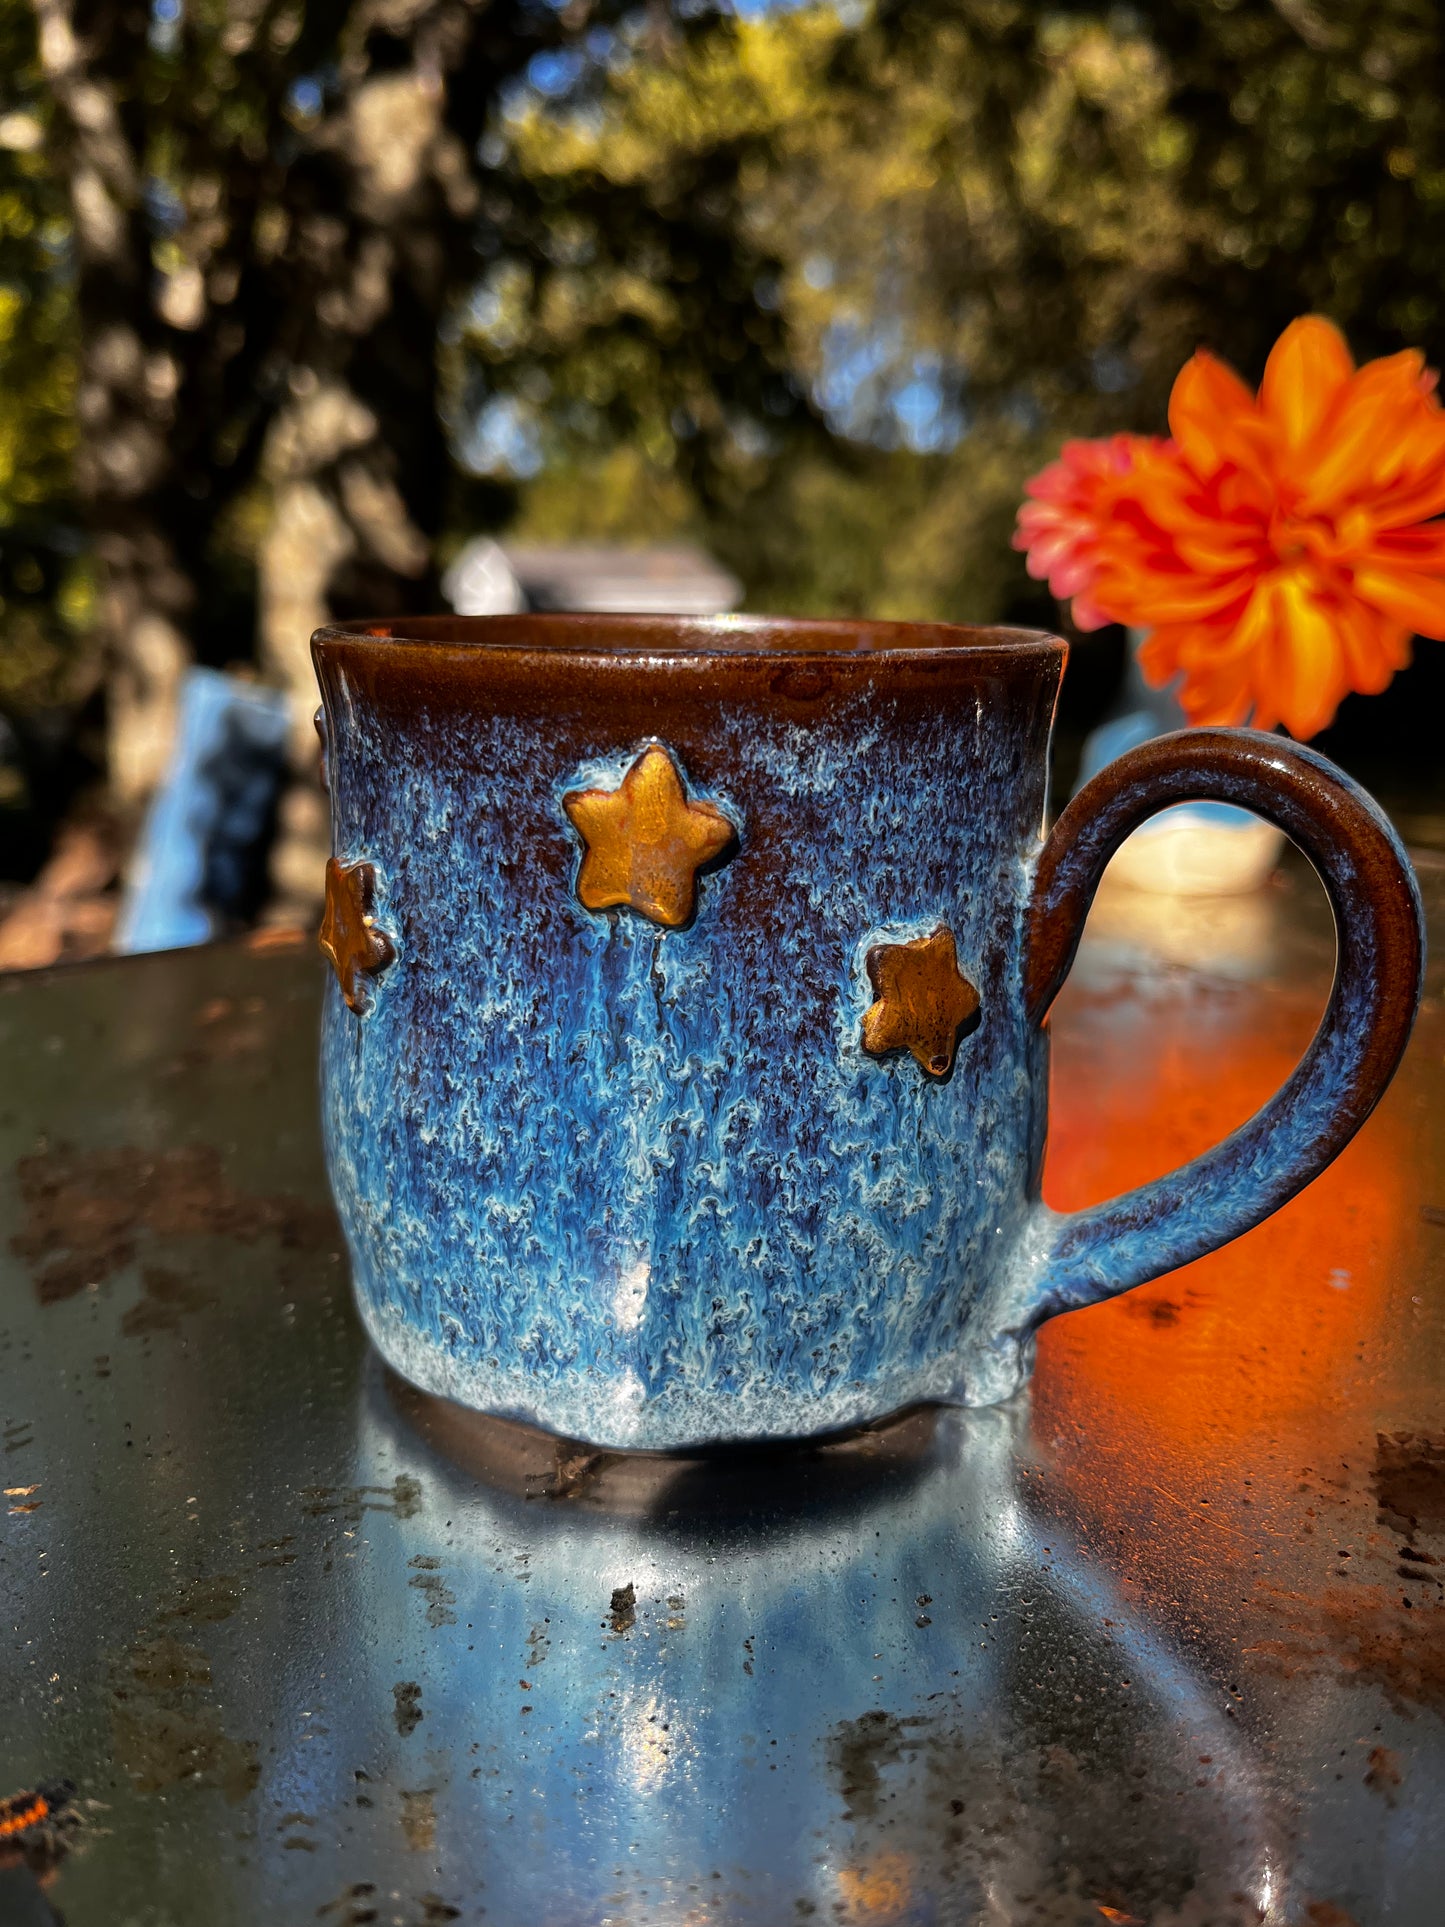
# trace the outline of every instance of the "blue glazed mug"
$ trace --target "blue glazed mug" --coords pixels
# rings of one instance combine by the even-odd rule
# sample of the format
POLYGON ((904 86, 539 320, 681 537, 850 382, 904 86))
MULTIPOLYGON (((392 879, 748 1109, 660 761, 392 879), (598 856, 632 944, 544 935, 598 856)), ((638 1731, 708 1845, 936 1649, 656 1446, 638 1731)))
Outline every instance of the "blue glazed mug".
POLYGON ((1379 1099, 1405 1047, 1419 995, 1423 948, 1419 899, 1404 851, 1373 801, 1319 755, 1271 735, 1206 729, 1153 740, 1099 773, 1043 839, 1050 728, 1066 645, 1032 632, 875 623, 520 615, 340 626, 316 634, 335 843, 320 943, 335 968, 323 1025, 323 1114, 329 1166, 365 1327, 390 1365, 420 1388, 602 1447, 666 1449, 834 1432, 926 1400, 992 1404, 1024 1382, 1041 1321, 1147 1281, 1239 1235, 1282 1205, 1340 1151, 1379 1099), (1340 940, 1336 984, 1315 1041, 1285 1087, 1243 1128, 1185 1169, 1085 1213, 1055 1215, 1039 1199, 1047 1103, 1047 1017, 1109 855, 1155 810, 1199 796, 1239 804, 1277 822, 1310 857, 1331 896, 1340 940))

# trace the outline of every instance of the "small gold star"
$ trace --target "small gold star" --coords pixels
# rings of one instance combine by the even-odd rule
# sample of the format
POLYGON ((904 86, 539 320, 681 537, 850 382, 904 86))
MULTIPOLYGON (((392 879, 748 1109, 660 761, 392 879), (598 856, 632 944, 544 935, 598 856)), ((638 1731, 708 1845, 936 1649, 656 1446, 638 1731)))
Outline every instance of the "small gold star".
POLYGON ((734 824, 715 806, 689 799, 673 759, 661 745, 652 744, 636 759, 616 790, 571 791, 562 799, 566 814, 586 844, 576 886, 578 898, 589 911, 627 905, 647 919, 670 929, 684 925, 694 914, 697 870, 726 851, 737 840, 734 824))
POLYGON ((863 1018, 863 1049, 880 1056, 897 1049, 907 1048, 925 1072, 936 1079, 948 1075, 960 1036, 975 1026, 981 1004, 977 990, 958 968, 954 935, 942 924, 931 936, 902 943, 878 945, 869 951, 865 962, 876 999, 863 1018))
POLYGON ((395 960, 396 948, 389 934, 375 926, 372 913, 375 895, 375 867, 366 861, 345 867, 332 857, 327 861, 325 909, 317 940, 333 967, 346 1002, 352 1010, 362 1014, 371 1006, 371 991, 359 981, 359 975, 376 976, 395 960))

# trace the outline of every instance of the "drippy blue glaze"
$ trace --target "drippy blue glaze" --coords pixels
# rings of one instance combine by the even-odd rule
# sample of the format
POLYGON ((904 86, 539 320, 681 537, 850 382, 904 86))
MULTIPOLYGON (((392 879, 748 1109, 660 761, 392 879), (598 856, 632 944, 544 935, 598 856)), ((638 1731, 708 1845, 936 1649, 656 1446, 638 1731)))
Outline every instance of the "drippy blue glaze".
MULTIPOLYGON (((655 1448, 830 1432, 929 1398, 983 1404, 1009 1395, 1028 1373, 1032 1331, 1049 1312, 1110 1294, 1246 1227, 1289 1195, 1239 1156, 1222 1164, 1208 1198, 1180 1176, 1095 1216, 1059 1221, 1037 1201, 1046 1108, 1046 1036, 1025 984, 1059 646, 938 650, 924 668, 842 655, 806 681, 765 661, 733 678, 704 662, 586 658, 556 674, 460 648, 434 662, 402 645, 318 647, 328 717, 335 856, 376 866, 375 920, 396 946, 362 1015, 329 986, 322 1047, 326 1147, 363 1321, 386 1359, 422 1388, 605 1447, 655 1448), (561 803, 568 791, 615 786, 650 741, 666 746, 693 797, 721 809, 739 829, 731 860, 702 877, 690 926, 664 931, 627 909, 588 912, 574 890, 582 850, 561 803), (908 1053, 878 1060, 861 1049, 869 948, 928 935, 945 923, 982 1008, 946 1079, 929 1078, 908 1053)), ((1295 1188, 1333 1154, 1314 1114, 1338 1085, 1311 1077, 1270 1151, 1295 1188)), ((1325 1072, 1373 1021, 1352 1007, 1325 1072)))
POLYGON ((719 717, 712 744, 726 783, 703 784, 670 742, 694 795, 720 806, 741 827, 737 855, 701 885, 692 926, 664 932, 627 910, 588 913, 573 892, 579 847, 560 805, 569 789, 616 786, 644 741, 612 741, 580 760, 544 718, 432 715, 424 731, 396 731, 350 686, 332 697, 331 768, 337 856, 377 866, 377 920, 398 946, 364 1018, 329 991, 324 1030, 325 1132, 367 1329, 393 1365, 425 1388, 605 1445, 648 1446, 830 1430, 924 1398, 969 1396, 963 1332, 977 1288, 1017 1256, 1036 1124, 1019 980, 1019 928, 1043 811, 1044 763, 1032 746, 1048 715, 978 714, 974 702, 943 707, 905 742, 881 729, 866 699, 838 705, 808 730, 744 709, 719 717), (981 1019, 944 1084, 926 1077, 908 1055, 878 1061, 860 1048, 870 946, 930 933, 942 921, 955 932, 959 964, 981 992, 981 1019), (563 859, 550 877, 527 874, 516 827, 541 823, 563 859), (788 828, 758 849, 759 818, 788 828), (480 764, 484 789, 457 775, 480 764))

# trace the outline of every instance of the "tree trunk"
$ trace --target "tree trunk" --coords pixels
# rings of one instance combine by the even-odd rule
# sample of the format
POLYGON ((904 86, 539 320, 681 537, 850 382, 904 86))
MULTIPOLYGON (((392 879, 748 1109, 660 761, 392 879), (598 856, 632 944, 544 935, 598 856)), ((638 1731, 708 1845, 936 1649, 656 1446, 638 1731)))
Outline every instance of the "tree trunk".
POLYGON ((439 20, 461 25, 460 12, 446 4, 413 17, 406 46, 411 63, 362 78, 316 135, 313 161, 293 170, 289 194, 297 269, 310 283, 294 308, 312 318, 292 351, 288 399, 271 423, 262 460, 273 506, 260 551, 261 658, 291 697, 294 782, 284 805, 272 868, 279 915, 297 914, 320 896, 330 831, 316 782, 315 685, 308 652, 311 632, 329 619, 427 610, 436 597, 431 548, 441 525, 450 460, 438 404, 437 335, 448 294, 471 264, 469 227, 477 199, 468 156, 444 126, 439 20))
POLYGON ((91 7, 82 19, 70 0, 35 0, 40 58, 57 110, 57 143, 71 191, 81 346, 77 487, 92 534, 98 574, 98 618, 107 667, 109 772, 113 799, 132 821, 164 772, 173 736, 180 679, 191 653, 187 629, 197 600, 195 584, 173 541, 171 432, 175 422, 176 364, 156 340, 156 320, 149 295, 150 251, 142 207, 142 161, 132 125, 137 42, 144 52, 144 18, 107 4, 91 7))
POLYGON ((322 888, 325 819, 317 783, 309 633, 328 618, 432 607, 436 592, 432 558, 452 470, 438 403, 438 333, 450 300, 476 276, 477 141, 499 85, 537 50, 583 28, 587 0, 572 0, 567 18, 512 0, 316 0, 299 10, 234 0, 157 25, 145 0, 32 0, 54 113, 54 155, 72 190, 82 368, 77 476, 100 572, 98 619, 107 656, 110 776, 116 797, 134 815, 158 781, 170 750, 179 682, 193 654, 216 664, 251 655, 290 697, 294 780, 274 869, 284 908, 296 912, 322 888))

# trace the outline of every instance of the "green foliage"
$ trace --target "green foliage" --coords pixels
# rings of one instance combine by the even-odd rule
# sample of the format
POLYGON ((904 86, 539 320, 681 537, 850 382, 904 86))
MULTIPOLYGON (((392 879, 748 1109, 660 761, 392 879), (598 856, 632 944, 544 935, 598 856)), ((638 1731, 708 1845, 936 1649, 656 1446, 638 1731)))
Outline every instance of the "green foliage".
POLYGON ((1008 543, 1023 480, 1045 459, 1042 446, 1016 433, 1002 433, 987 445, 969 439, 951 457, 930 457, 905 449, 886 451, 809 452, 779 465, 739 517, 713 522, 703 531, 719 555, 747 582, 752 606, 795 614, 871 615, 898 620, 983 620, 1006 609, 1017 596, 1017 560, 1008 543))
POLYGON ((775 243, 752 220, 751 205, 778 138, 839 29, 799 15, 791 33, 760 38, 717 16, 665 30, 640 16, 623 22, 570 101, 552 105, 534 90, 518 90, 489 137, 501 159, 489 198, 495 256, 458 327, 454 364, 458 417, 502 406, 550 470, 575 460, 585 472, 618 446, 633 448, 644 472, 674 474, 697 504, 691 519, 735 516, 798 430, 811 431, 784 318, 771 294, 785 265, 775 243), (763 72, 748 72, 746 57, 758 48, 771 57, 763 72))
POLYGON ((696 500, 671 464, 652 464, 634 443, 624 441, 595 455, 560 461, 546 467, 525 494, 510 531, 520 539, 538 541, 628 542, 636 539, 640 530, 657 542, 702 533, 696 500))
POLYGON ((1150 11, 1088 5, 1041 10, 1014 0, 881 0, 856 26, 825 6, 639 38, 601 61, 560 103, 531 94, 498 125, 517 207, 535 204, 492 274, 506 325, 467 338, 493 392, 507 392, 535 416, 545 466, 525 490, 563 500, 562 474, 594 472, 602 449, 628 444, 690 491, 694 522, 745 578, 754 605, 952 616, 1045 611, 1006 542, 1023 479, 1071 433, 1161 429, 1169 381, 1189 352, 1206 341, 1255 378, 1271 340, 1294 314, 1318 309, 1341 321, 1361 357, 1419 342, 1437 363, 1445 352, 1445 153, 1440 12, 1418 0, 1387 0, 1370 8, 1305 0, 1180 0, 1150 11), (691 305, 676 294, 677 238, 708 218, 723 226, 732 275, 691 305), (650 213, 664 237, 646 259, 616 249, 621 204, 650 213), (719 383, 744 364, 780 383, 768 397, 738 381, 718 404, 719 383), (715 440, 704 452, 675 431, 679 417, 715 440), (741 315, 740 273, 767 320, 741 315), (710 308, 723 326, 698 332, 710 308))
POLYGON ((54 703, 73 693, 87 666, 83 638, 89 615, 88 576, 77 561, 69 471, 76 438, 74 411, 76 369, 74 313, 66 267, 68 223, 64 185, 53 177, 45 157, 46 106, 35 72, 33 15, 20 0, 0 0, 0 705, 12 707, 54 703))

